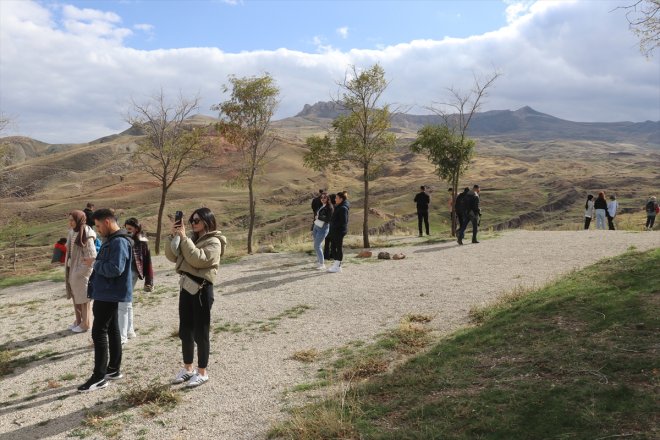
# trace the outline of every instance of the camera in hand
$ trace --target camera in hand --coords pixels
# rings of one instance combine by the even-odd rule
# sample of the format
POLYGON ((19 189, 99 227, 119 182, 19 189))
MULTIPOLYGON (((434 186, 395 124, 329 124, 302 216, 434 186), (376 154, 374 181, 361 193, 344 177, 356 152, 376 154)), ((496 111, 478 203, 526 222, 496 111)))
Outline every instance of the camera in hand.
POLYGON ((176 211, 175 216, 175 224, 181 224, 183 216, 183 212, 181 211, 176 211))

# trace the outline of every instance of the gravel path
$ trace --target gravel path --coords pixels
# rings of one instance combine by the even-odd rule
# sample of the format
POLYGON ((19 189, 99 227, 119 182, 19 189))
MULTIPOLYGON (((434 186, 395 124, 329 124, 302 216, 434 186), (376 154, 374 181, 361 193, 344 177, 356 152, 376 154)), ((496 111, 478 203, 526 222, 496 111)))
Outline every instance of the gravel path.
POLYGON ((313 257, 301 254, 265 254, 250 256, 234 264, 221 266, 213 311, 213 327, 235 330, 213 332, 209 382, 198 389, 181 393, 182 401, 176 408, 148 418, 138 409, 124 410, 110 418, 116 421, 99 429, 82 426, 83 419, 90 410, 119 411, 112 408, 122 392, 153 380, 168 381, 180 363, 180 342, 171 336, 177 327, 176 278, 168 261, 156 257, 156 293, 138 293, 139 302, 134 305, 137 336, 125 345, 123 367, 126 378, 99 391, 80 396, 74 389, 91 374, 93 359, 90 334, 73 334, 63 329, 72 321, 72 306, 64 298, 63 284, 46 282, 0 290, 0 343, 22 351, 17 358, 26 364, 0 380, 0 440, 63 438, 86 435, 98 439, 119 425, 120 438, 177 439, 208 437, 222 439, 261 439, 272 423, 287 416, 282 410, 300 398, 284 391, 313 379, 319 363, 305 364, 289 359, 295 351, 313 348, 320 350, 340 347, 354 340, 371 341, 384 330, 396 327, 403 316, 412 312, 435 316, 431 324, 437 332, 450 332, 465 324, 470 307, 493 301, 498 296, 517 287, 541 286, 558 276, 634 248, 641 251, 660 246, 660 234, 615 231, 537 232, 519 230, 473 245, 458 246, 454 243, 408 246, 386 249, 389 253, 404 252, 408 258, 400 261, 361 261, 349 256, 342 274, 325 274, 314 270, 313 257))

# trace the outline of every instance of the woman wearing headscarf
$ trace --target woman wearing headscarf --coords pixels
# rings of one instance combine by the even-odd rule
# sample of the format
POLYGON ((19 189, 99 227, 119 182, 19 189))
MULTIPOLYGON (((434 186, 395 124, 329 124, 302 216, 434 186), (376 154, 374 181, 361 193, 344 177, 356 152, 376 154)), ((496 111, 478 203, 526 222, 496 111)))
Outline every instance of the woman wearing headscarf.
POLYGON ((75 312, 75 321, 68 327, 72 332, 80 333, 88 331, 91 327, 91 301, 87 296, 87 286, 93 268, 83 263, 86 258, 96 258, 96 248, 94 243, 96 235, 93 229, 86 224, 86 214, 78 209, 70 212, 68 220, 70 228, 67 238, 67 243, 65 280, 67 299, 72 299, 75 312))

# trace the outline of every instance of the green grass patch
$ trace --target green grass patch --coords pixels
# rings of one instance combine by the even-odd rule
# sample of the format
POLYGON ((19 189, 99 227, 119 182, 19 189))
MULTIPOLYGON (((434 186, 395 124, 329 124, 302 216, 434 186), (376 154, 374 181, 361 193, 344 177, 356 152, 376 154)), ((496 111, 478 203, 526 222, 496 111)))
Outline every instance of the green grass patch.
POLYGON ((0 289, 10 287, 19 286, 35 282, 45 281, 60 282, 65 282, 65 274, 61 268, 60 268, 50 270, 36 273, 15 275, 7 274, 3 275, 0 279, 0 289))
POLYGON ((472 314, 479 325, 459 331, 401 365, 391 373, 374 376, 337 396, 293 411, 290 420, 270 430, 270 438, 322 439, 339 438, 403 439, 511 439, 658 438, 657 390, 659 386, 657 352, 658 330, 660 326, 660 248, 644 253, 628 253, 574 273, 551 285, 532 292, 514 292, 489 308, 472 314))

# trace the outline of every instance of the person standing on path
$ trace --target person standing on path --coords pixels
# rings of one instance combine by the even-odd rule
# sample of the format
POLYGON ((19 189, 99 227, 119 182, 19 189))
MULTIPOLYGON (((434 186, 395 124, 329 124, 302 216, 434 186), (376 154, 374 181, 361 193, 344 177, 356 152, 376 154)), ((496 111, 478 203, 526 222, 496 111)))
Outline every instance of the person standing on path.
POLYGON ((175 264, 175 271, 180 274, 179 311, 179 337, 182 343, 183 366, 172 380, 173 385, 187 382, 187 387, 192 388, 206 383, 209 379, 207 370, 210 352, 210 343, 209 334, 211 318, 211 309, 214 302, 213 286, 227 239, 218 231, 214 214, 207 208, 199 208, 188 218, 193 233, 189 239, 186 235, 183 222, 174 222, 165 247, 166 258, 175 264), (193 366, 195 344, 197 348, 198 367, 194 371, 193 366))
POLYGON ((423 236, 422 229, 422 222, 424 222, 427 236, 430 235, 429 230, 428 209, 430 202, 430 196, 426 192, 426 186, 420 186, 421 192, 417 194, 413 200, 416 204, 418 220, 418 224, 419 236, 422 237, 423 236))
POLYGON ((97 231, 105 239, 96 258, 88 258, 86 262, 93 270, 88 289, 88 296, 94 300, 93 310, 94 316, 92 331, 92 337, 94 344, 94 368, 92 376, 82 385, 78 387, 78 392, 88 392, 107 387, 108 380, 118 380, 124 376, 121 372, 122 350, 118 321, 118 303, 132 301, 132 241, 126 230, 119 227, 115 213, 109 209, 100 209, 94 212, 93 217, 97 231))
POLYGON ((463 224, 467 222, 467 203, 468 201, 467 196, 470 190, 469 187, 465 187, 462 193, 459 194, 456 198, 455 204, 455 208, 456 215, 458 222, 458 228, 456 231, 458 243, 462 245, 462 239, 464 238, 461 234, 462 230, 464 234, 464 232, 466 225, 463 224))
POLYGON ((73 210, 69 215, 69 224, 70 228, 66 241, 65 284, 68 298, 73 300, 75 315, 75 321, 67 328, 76 333, 87 332, 92 325, 91 320, 92 315, 91 304, 87 294, 92 268, 84 262, 89 258, 94 259, 97 254, 94 242, 96 235, 93 229, 86 224, 86 216, 84 212, 79 210, 73 210))
POLYGON ((610 200, 607 204, 607 217, 609 230, 615 230, 614 219, 616 215, 618 208, 618 203, 615 196, 611 194, 610 200))
MULTIPOLYGON (((144 292, 151 292, 153 288, 153 268, 147 239, 142 232, 142 227, 137 218, 132 217, 125 221, 124 226, 127 232, 132 238, 133 263, 131 267, 132 271, 132 289, 134 293, 138 278, 144 281, 144 292)), ((118 308, 118 323, 120 331, 121 343, 126 343, 128 339, 134 338, 136 336, 133 323, 133 311, 132 302, 120 302, 118 308)))
POLYGON ((586 203, 585 204, 585 215, 584 230, 588 230, 590 226, 591 221, 594 216, 594 197, 592 194, 588 194, 586 203))
POLYGON ((472 222, 472 243, 480 243, 477 239, 478 228, 480 221, 481 214, 480 205, 480 186, 475 184, 472 189, 466 194, 464 202, 466 206, 465 211, 465 220, 459 232, 458 244, 462 246, 462 243, 468 223, 472 222))
POLYGON ((607 203, 604 192, 600 191, 594 203, 596 219, 596 228, 604 230, 606 229, 605 223, 607 215, 607 203))
POLYGON ((646 230, 652 230, 654 226, 655 219, 659 211, 657 200, 655 196, 651 196, 645 206, 646 213, 647 217, 646 224, 646 230))
POLYGON ((331 244, 334 261, 333 265, 329 268, 327 272, 332 273, 337 273, 343 271, 341 266, 343 259, 343 240, 348 231, 349 212, 350 204, 347 199, 348 196, 346 191, 342 191, 337 193, 335 197, 335 206, 330 225, 331 244))
POLYGON ((328 235, 333 212, 333 206, 330 202, 327 194, 322 194, 320 199, 322 204, 316 213, 312 231, 313 241, 313 246, 317 256, 317 270, 325 270, 324 257, 322 245, 327 235, 328 235))

